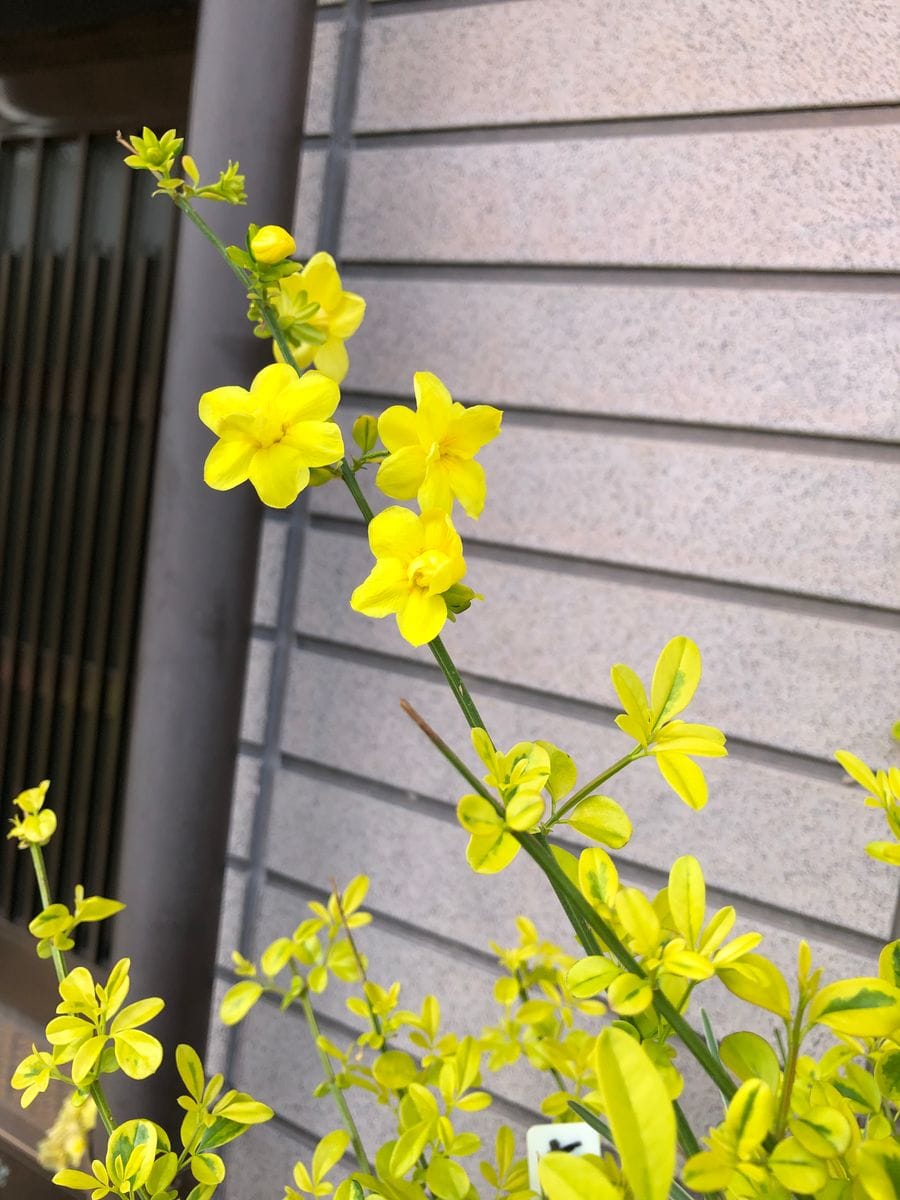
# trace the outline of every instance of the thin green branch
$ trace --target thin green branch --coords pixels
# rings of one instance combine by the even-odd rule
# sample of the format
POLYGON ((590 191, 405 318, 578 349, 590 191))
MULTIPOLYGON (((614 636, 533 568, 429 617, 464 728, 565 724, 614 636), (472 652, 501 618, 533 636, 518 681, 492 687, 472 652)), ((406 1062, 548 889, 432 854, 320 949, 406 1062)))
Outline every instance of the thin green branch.
POLYGON ((361 1137, 342 1090, 338 1085, 329 1057, 320 1044, 321 1033, 307 990, 299 995, 299 1002, 304 1012, 326 1081, 350 1138, 359 1169, 371 1176, 372 1170, 361 1137))
POLYGON ((547 823, 547 829, 555 824, 584 799, 631 763, 646 755, 643 747, 638 746, 607 769, 586 784, 567 800, 547 823))

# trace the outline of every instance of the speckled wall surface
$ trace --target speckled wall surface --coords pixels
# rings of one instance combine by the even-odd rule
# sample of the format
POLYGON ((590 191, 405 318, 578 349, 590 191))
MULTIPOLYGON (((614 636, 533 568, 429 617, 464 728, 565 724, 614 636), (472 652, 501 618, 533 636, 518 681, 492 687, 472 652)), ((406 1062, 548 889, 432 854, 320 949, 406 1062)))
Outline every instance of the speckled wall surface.
MULTIPOLYGON (((619 860, 626 880, 655 889, 680 851, 702 858, 714 903, 731 903, 785 966, 804 933, 829 972, 870 973, 879 942, 896 935, 897 876, 862 853, 878 825, 830 760, 839 745, 884 763, 896 710, 900 384, 900 81, 896 67, 900 14, 892 2, 755 0, 359 0, 322 6, 295 232, 305 253, 328 231, 350 286, 370 302, 344 390, 345 419, 410 398, 413 369, 435 370, 460 400, 505 408, 504 436, 484 453, 490 492, 484 519, 463 529, 471 579, 488 600, 446 636, 498 740, 548 736, 589 767, 621 753, 607 668, 620 659, 648 674, 660 645, 676 632, 696 638, 707 664, 696 714, 727 729, 732 756, 710 768, 711 800, 703 814, 690 813, 642 766, 613 789, 638 830, 619 860)), ((362 868, 372 876, 375 923, 364 939, 376 979, 402 978, 410 1005, 438 990, 449 1028, 475 1032, 492 1017, 490 938, 511 939, 513 914, 526 910, 549 935, 563 933, 549 896, 524 864, 490 880, 469 873, 452 808, 459 786, 398 710, 405 695, 457 744, 466 732, 429 659, 400 642, 393 625, 353 615, 345 601, 369 565, 363 528, 337 487, 315 493, 302 520, 266 519, 234 808, 219 990, 227 986, 230 947, 251 952, 296 924, 304 903, 362 868)), ((310 1099, 317 1068, 292 1017, 286 1057, 278 1015, 264 1006, 232 1041, 216 1034, 210 1058, 278 1108, 278 1122, 242 1146, 228 1200, 279 1190, 294 1158, 335 1122, 326 1101, 310 1099)), ((483 1127, 526 1124, 542 1093, 519 1068, 490 1083, 497 1100, 483 1127)), ((329 990, 320 1007, 330 1036, 348 1037, 342 998, 329 990)), ((711 992, 708 1008, 722 1031, 739 1018, 727 994, 711 992)))

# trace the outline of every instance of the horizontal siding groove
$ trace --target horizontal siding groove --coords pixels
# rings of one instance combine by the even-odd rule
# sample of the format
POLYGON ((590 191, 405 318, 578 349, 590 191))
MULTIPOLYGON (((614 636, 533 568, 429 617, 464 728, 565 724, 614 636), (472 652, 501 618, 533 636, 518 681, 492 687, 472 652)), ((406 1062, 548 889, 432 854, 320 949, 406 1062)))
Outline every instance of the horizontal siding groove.
MULTIPOLYGON (((692 421, 670 421, 651 417, 520 406, 503 403, 504 419, 516 424, 537 429, 580 430, 669 441, 682 441, 819 456, 870 460, 900 464, 900 443, 892 439, 878 439, 734 425, 715 424, 692 421)), ((368 390, 344 390, 343 399, 355 407, 365 409, 370 399, 386 404, 411 404, 411 396, 368 390)))
POLYGON ((340 260, 343 273, 394 281, 406 279, 425 282, 508 283, 610 287, 706 288, 711 289, 880 294, 900 294, 900 273, 893 271, 813 271, 787 268, 699 267, 688 264, 668 266, 634 264, 608 265, 503 263, 379 260, 354 259, 347 257, 340 260))
MULTIPOLYGON (((764 607, 818 618, 844 621, 851 624, 891 630, 897 629, 897 612, 891 608, 787 592, 758 585, 739 583, 604 560, 582 558, 542 548, 515 547, 470 537, 466 538, 467 557, 540 569, 575 576, 587 577, 669 591, 676 590, 686 594, 749 607, 764 607)), ((366 527, 362 521, 323 513, 315 513, 310 516, 311 528, 361 538, 366 536, 366 527)))
MULTIPOLYGON (((363 908, 372 914, 374 923, 410 941, 442 948, 480 968, 498 969, 495 956, 465 942, 420 927, 412 923, 383 912, 367 901, 363 908)), ((329 891, 282 873, 268 869, 267 878, 271 884, 304 899, 315 900, 325 903, 329 897, 329 891)), ((355 865, 350 863, 349 869, 353 870, 355 865)))
POLYGON ((263 746, 251 740, 241 739, 238 744, 238 754, 257 759, 261 757, 263 750, 263 746))
MULTIPOLYGON (((541 711, 558 713, 587 721, 612 720, 620 712, 617 708, 494 678, 463 668, 460 674, 483 695, 509 701, 541 711)), ((433 681, 443 679, 440 668, 426 661, 404 658, 373 649, 335 642, 316 636, 296 633, 296 648, 327 658, 338 659, 383 669, 415 679, 433 681)), ((776 746, 744 739, 728 734, 729 753, 732 758, 831 783, 842 782, 844 773, 836 763, 807 754, 784 750, 776 746)))
POLYGON ((817 292, 849 292, 891 294, 900 293, 900 272, 893 270, 821 270, 730 266, 695 266, 688 263, 671 265, 631 263, 541 263, 462 261, 453 262, 388 259, 368 259, 345 256, 340 260, 343 273, 398 279, 447 281, 456 279, 471 283, 489 283, 576 284, 592 286, 717 288, 817 292))
MULTIPOLYGON (((877 956, 884 944, 882 939, 836 923, 805 915, 745 894, 708 884, 709 905, 713 908, 733 906, 744 924, 760 923, 794 936, 813 938, 849 951, 877 956)), ((403 810, 412 810, 453 826, 457 825, 453 805, 419 793, 400 791, 388 784, 338 768, 289 755, 283 755, 283 768, 317 781, 337 784, 359 794, 363 803, 367 795, 375 796, 381 801, 403 810)), ((367 904, 375 923, 410 939, 448 948, 480 966, 496 967, 496 959, 489 953, 386 914, 367 904)), ((627 881, 647 889, 660 890, 667 885, 667 873, 629 858, 627 854, 615 852, 616 863, 627 881)), ((300 895, 318 899, 328 897, 323 890, 270 869, 266 874, 276 885, 300 895)), ((562 838, 552 838, 553 843, 577 853, 581 845, 562 838)))
MULTIPOLYGON (((789 130, 839 128, 896 124, 900 119, 900 103, 888 102, 877 104, 788 108, 760 111, 731 110, 713 113, 682 113, 529 123, 509 122, 489 126, 480 125, 381 131, 354 130, 352 140, 355 145, 369 150, 384 147, 460 145, 484 144, 505 141, 525 142, 684 135, 763 132, 781 132, 789 130)), ((328 145, 328 134, 318 134, 307 137, 306 144, 311 150, 328 145)))
MULTIPOLYGON (((481 1089, 490 1095, 493 1103, 492 1107, 498 1112, 505 1114, 512 1119, 530 1124, 544 1122, 541 1114, 494 1092, 483 1083, 481 1089)), ((321 1029, 325 1032, 351 1039, 355 1042, 361 1031, 349 1023, 322 1012, 316 1012, 317 1021, 321 1029)), ((279 1119, 288 1131, 303 1134, 317 1142, 319 1136, 311 1134, 301 1126, 281 1116, 279 1119)), ((219 980, 230 984, 238 981, 239 977, 226 968, 218 965, 215 969, 215 976, 219 980)), ((263 993, 259 1002, 275 1008, 279 1008, 279 1001, 273 996, 263 993)), ((299 1022, 304 1019, 295 1011, 287 1010, 285 1014, 286 1019, 299 1022)), ((478 1036, 476 1031, 472 1031, 472 1036, 478 1036)), ((418 1060, 418 1055, 411 1055, 418 1060)))
POLYGON ((370 7, 370 19, 402 14, 419 13, 428 13, 476 7, 485 7, 492 4, 507 5, 512 2, 526 4, 530 0, 374 0, 370 7))

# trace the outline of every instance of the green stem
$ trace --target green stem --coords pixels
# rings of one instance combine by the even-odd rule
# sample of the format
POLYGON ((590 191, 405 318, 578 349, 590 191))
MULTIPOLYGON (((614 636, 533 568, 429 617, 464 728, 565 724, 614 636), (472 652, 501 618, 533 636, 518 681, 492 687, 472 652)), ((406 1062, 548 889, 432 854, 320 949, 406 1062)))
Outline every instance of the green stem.
POLYGON ((440 637, 435 637, 428 645, 434 657, 438 663, 470 728, 485 728, 484 722, 449 653, 446 649, 440 637))
POLYGON ((372 1169, 357 1127, 348 1106, 342 1090, 337 1084, 335 1075, 328 1055, 320 1046, 321 1032, 307 991, 303 991, 299 998, 326 1080, 351 1141, 357 1162, 361 1171, 371 1175, 372 1169))
POLYGON ((596 788, 600 786, 622 770, 632 762, 646 755, 643 747, 639 746, 590 781, 575 793, 554 815, 545 827, 550 828, 584 799, 593 793, 596 788))
POLYGON ((788 1045, 780 1101, 773 1134, 773 1138, 777 1141, 783 1136, 790 1112, 790 1103, 796 1074, 799 1055, 803 1039, 802 1030, 802 1022, 805 1005, 801 997, 793 1022, 788 1027, 788 1045))
MULTIPOLYGON (((44 858, 41 847, 31 843, 30 847, 31 857, 43 909, 50 907, 51 903, 48 877, 44 858)), ((68 972, 63 953, 51 945, 51 955, 58 982, 62 982, 68 972)))

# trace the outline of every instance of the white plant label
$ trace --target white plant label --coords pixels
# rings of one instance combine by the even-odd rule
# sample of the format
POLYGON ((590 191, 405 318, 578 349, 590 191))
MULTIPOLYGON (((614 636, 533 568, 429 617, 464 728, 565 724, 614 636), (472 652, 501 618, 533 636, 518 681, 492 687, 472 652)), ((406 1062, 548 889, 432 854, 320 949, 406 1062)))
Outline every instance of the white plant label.
POLYGON ((527 1130, 527 1156, 529 1172, 529 1187, 540 1196, 544 1196, 539 1184, 538 1166, 540 1159, 546 1154, 552 1152, 564 1152, 579 1156, 587 1154, 601 1155, 601 1142, 599 1134, 586 1123, 574 1123, 534 1125, 527 1130))

